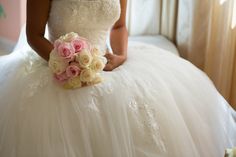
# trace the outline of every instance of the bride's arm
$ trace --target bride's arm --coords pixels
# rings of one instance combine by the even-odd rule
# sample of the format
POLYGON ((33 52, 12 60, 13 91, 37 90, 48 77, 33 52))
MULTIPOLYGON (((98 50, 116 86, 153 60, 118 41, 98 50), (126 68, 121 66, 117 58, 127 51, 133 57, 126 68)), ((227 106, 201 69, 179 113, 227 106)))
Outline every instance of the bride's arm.
POLYGON ((45 29, 48 19, 51 1, 52 0, 27 0, 27 22, 26 27, 27 39, 30 46, 43 58, 48 61, 50 53, 53 48, 53 45, 44 37, 45 29))
POLYGON ((124 56, 126 59, 127 53, 128 35, 126 25, 126 14, 127 0, 120 0, 121 8, 121 10, 120 19, 116 22, 111 31, 110 38, 111 42, 111 46, 115 54, 124 56))
POLYGON ((119 20, 116 22, 111 31, 110 37, 111 47, 113 51, 114 55, 109 53, 105 55, 108 60, 109 61, 104 70, 109 71, 113 70, 114 69, 124 63, 127 57, 127 52, 128 38, 128 34, 126 26, 126 14, 127 0, 120 0, 121 8, 121 14, 119 20))

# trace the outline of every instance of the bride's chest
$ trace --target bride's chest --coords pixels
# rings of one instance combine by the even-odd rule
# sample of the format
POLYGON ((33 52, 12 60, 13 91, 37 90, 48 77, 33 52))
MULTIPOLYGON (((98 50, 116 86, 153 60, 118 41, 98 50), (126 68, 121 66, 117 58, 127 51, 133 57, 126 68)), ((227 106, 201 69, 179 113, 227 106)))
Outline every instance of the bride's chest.
POLYGON ((86 27, 92 27, 92 25, 98 27, 103 27, 105 26, 114 24, 115 20, 116 22, 120 16, 120 0, 52 0, 52 1, 49 19, 59 24, 61 23, 70 25, 71 24, 78 25, 82 25, 86 27))

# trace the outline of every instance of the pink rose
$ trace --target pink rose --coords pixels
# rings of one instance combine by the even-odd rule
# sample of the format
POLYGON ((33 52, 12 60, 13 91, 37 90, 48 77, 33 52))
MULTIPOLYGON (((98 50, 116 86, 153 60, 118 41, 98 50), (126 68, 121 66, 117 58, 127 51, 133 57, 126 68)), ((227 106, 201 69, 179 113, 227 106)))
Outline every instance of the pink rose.
POLYGON ((71 42, 71 43, 73 46, 75 50, 75 53, 77 53, 81 51, 83 49, 87 47, 87 45, 86 41, 83 40, 79 38, 76 38, 76 39, 71 42))
POLYGON ((58 47, 57 51, 60 57, 61 57, 69 61, 72 61, 73 60, 75 56, 74 57, 75 51, 75 50, 73 46, 69 43, 68 43, 62 42, 64 43, 61 43, 58 47))
POLYGON ((54 77, 57 81, 61 82, 65 82, 68 78, 67 74, 66 73, 65 71, 64 73, 60 74, 55 74, 54 77))
POLYGON ((66 72, 67 77, 72 78, 73 78, 79 75, 81 71, 81 70, 77 64, 73 64, 73 63, 67 67, 66 72))
POLYGON ((87 40, 81 37, 79 37, 77 38, 71 42, 71 43, 75 49, 75 53, 79 53, 80 52, 84 49, 86 48, 89 49, 90 48, 89 44, 87 40))

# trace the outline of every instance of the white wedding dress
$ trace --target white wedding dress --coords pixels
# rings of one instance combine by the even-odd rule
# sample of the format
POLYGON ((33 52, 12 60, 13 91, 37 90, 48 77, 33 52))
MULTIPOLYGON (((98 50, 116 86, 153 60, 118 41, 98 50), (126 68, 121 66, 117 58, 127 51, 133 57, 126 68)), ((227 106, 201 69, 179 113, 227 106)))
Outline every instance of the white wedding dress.
MULTIPOLYGON (((46 62, 25 44, 20 46, 9 55, 0 57, 0 157, 224 157, 224 149, 236 146, 236 133, 235 112, 218 92, 208 77, 189 62, 162 49, 146 44, 131 42, 128 49, 128 59, 123 65, 111 72, 103 72, 104 82, 97 85, 74 90, 64 90, 54 82, 46 62)), ((106 49, 106 38, 110 28, 119 17, 120 13, 120 5, 119 0, 52 0, 48 26, 51 41, 64 34, 73 31, 89 39, 94 44, 106 49)))

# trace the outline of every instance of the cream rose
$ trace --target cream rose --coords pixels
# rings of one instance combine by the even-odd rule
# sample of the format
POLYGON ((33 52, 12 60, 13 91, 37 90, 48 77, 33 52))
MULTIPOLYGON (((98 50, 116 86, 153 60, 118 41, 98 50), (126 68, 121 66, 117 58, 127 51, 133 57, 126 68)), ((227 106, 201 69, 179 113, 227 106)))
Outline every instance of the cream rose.
POLYGON ((97 84, 102 82, 102 77, 98 74, 96 75, 95 75, 94 79, 90 82, 87 83, 87 85, 92 85, 97 84))
POLYGON ((58 55, 56 51, 54 49, 50 54, 50 58, 48 63, 49 67, 52 71, 52 72, 56 74, 60 74, 64 72, 65 72, 66 69, 68 65, 68 62, 63 61, 58 55))
POLYGON ((95 73, 90 69, 85 69, 81 71, 80 76, 80 80, 83 82, 90 82, 94 79, 95 73))
POLYGON ((82 83, 79 76, 77 77, 75 77, 68 80, 63 86, 64 88, 69 89, 78 88, 82 87, 82 83))
POLYGON ((105 66, 107 63, 107 58, 102 56, 97 57, 102 61, 105 66))
POLYGON ((67 34, 63 37, 63 41, 68 42, 70 42, 75 39, 79 37, 80 36, 76 33, 72 32, 67 34))
POLYGON ((101 72, 104 68, 105 67, 104 60, 103 58, 106 58, 104 57, 95 57, 92 62, 90 66, 93 71, 97 73, 97 72, 101 72))
POLYGON ((76 56, 76 60, 80 65, 81 67, 85 68, 89 66, 91 64, 92 60, 92 56, 89 51, 90 50, 85 49, 83 50, 77 55, 76 56))
POLYGON ((49 58, 50 59, 60 59, 60 57, 55 48, 51 51, 49 58))
POLYGON ((93 47, 91 50, 91 54, 94 56, 98 56, 101 55, 101 52, 99 48, 97 47, 93 47))

